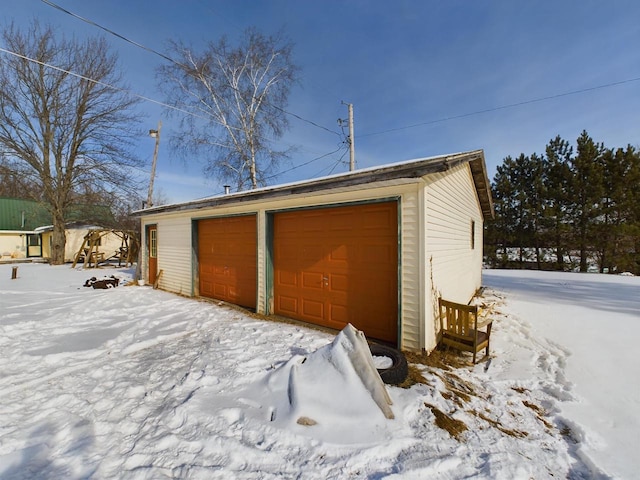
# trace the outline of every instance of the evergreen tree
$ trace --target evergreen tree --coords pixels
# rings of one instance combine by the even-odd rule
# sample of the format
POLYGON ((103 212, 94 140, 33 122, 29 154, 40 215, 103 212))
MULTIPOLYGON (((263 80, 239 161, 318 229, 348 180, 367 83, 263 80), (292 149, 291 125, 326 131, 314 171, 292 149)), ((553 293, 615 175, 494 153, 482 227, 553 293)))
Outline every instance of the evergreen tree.
POLYGON ((519 165, 519 181, 520 187, 523 193, 523 201, 525 225, 524 231, 526 236, 525 246, 534 248, 537 268, 542 269, 541 247, 543 243, 543 233, 544 227, 543 216, 543 206, 545 202, 544 169, 544 158, 534 152, 531 156, 520 155, 521 162, 519 165))
POLYGON ((544 223, 547 230, 546 245, 554 248, 556 255, 556 269, 561 271, 565 269, 565 257, 568 247, 568 241, 567 237, 569 228, 568 210, 571 173, 570 166, 572 159, 573 150, 568 141, 563 140, 560 136, 557 136, 547 144, 543 181, 545 190, 544 223))
POLYGON ((489 237, 495 242, 494 247, 502 246, 504 259, 507 260, 507 247, 519 247, 519 262, 522 267, 525 262, 525 253, 528 247, 533 247, 536 251, 536 260, 540 265, 540 233, 542 214, 543 190, 542 176, 543 166, 542 157, 534 154, 530 157, 522 154, 514 160, 512 157, 506 157, 502 165, 497 167, 493 189, 494 196, 495 220, 490 223, 490 229, 489 237))
POLYGON ((498 265, 504 267, 508 265, 508 248, 516 244, 516 238, 515 227, 518 215, 515 199, 515 190, 512 181, 514 162, 511 157, 506 157, 503 161, 503 165, 498 166, 493 182, 492 191, 494 199, 494 205, 495 215, 494 219, 487 224, 488 238, 492 245, 485 251, 496 251, 501 250, 500 256, 496 253, 498 265))
POLYGON ((577 140, 577 147, 576 154, 571 163, 572 177, 570 184, 572 195, 570 202, 570 212, 573 225, 574 242, 579 251, 580 257, 580 272, 586 272, 588 268, 588 259, 589 253, 595 242, 597 233, 596 227, 598 216, 602 213, 601 204, 603 192, 603 177, 602 156, 604 152, 604 146, 594 141, 584 130, 577 140))
MULTIPOLYGON (((640 152, 634 151, 634 155, 631 159, 631 167, 627 179, 625 183, 627 187, 626 193, 628 197, 627 204, 629 209, 628 218, 628 227, 626 231, 630 238, 631 247, 629 257, 629 265, 628 270, 637 275, 640 275, 640 180, 640 152)), ((631 147, 627 147, 627 152, 631 151, 631 147)))
POLYGON ((563 271, 574 266, 566 261, 571 258, 571 252, 579 252, 579 271, 587 271, 591 261, 598 259, 599 271, 613 273, 625 271, 640 274, 640 159, 640 154, 633 146, 608 150, 583 131, 577 140, 576 154, 568 142, 557 136, 547 144, 544 156, 520 154, 517 158, 506 157, 498 168, 492 186, 496 216, 494 221, 487 223, 486 252, 502 248, 504 262, 500 263, 496 254, 492 259, 494 265, 509 266, 513 259, 508 257, 507 250, 520 249, 519 262, 521 268, 531 256, 530 251, 534 250, 538 269, 546 266, 542 254, 542 247, 552 247, 556 253, 556 268, 563 271))
POLYGON ((597 249, 600 272, 608 271, 612 273, 625 270, 634 270, 634 262, 635 240, 638 234, 638 224, 634 217, 634 213, 638 200, 637 188, 633 188, 637 183, 639 156, 633 147, 627 146, 626 150, 619 148, 615 151, 611 150, 606 150, 603 155, 602 166, 606 173, 603 177, 603 188, 602 213, 600 220, 597 249))

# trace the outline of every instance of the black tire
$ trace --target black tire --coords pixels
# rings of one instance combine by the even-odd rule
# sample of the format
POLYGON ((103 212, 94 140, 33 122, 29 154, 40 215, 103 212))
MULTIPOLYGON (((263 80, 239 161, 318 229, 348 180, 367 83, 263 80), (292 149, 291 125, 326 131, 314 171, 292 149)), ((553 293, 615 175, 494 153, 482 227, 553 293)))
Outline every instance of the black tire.
POLYGON ((373 343, 369 345, 372 356, 381 356, 390 358, 393 363, 389 368, 377 369, 380 376, 384 383, 395 385, 402 383, 408 377, 408 367, 406 359, 402 352, 394 348, 384 345, 373 343))

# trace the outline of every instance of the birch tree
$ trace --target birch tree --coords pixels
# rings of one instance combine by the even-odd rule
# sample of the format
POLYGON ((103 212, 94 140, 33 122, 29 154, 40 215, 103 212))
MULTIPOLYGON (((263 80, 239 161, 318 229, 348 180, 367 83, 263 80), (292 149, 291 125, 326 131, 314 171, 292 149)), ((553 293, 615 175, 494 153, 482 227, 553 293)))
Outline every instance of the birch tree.
POLYGON ((36 20, 24 31, 11 24, 2 31, 3 49, 0 53, 0 149, 3 153, 2 166, 4 172, 35 188, 23 191, 24 195, 41 202, 51 213, 53 220, 52 247, 52 264, 64 263, 65 222, 73 204, 78 202, 82 191, 102 192, 110 195, 135 189, 131 168, 142 165, 131 153, 137 118, 132 109, 138 101, 123 91, 116 58, 102 38, 92 38, 82 41, 57 37, 52 26, 42 26, 36 20))
POLYGON ((284 40, 282 36, 265 36, 253 29, 248 29, 235 47, 225 36, 216 43, 211 42, 201 52, 176 41, 170 44, 170 54, 174 62, 159 68, 160 87, 167 96, 167 103, 179 109, 193 114, 182 116, 179 131, 173 143, 186 154, 210 156, 204 171, 207 175, 232 183, 236 189, 255 188, 266 183, 266 176, 277 168, 280 161, 288 156, 288 151, 274 148, 273 141, 279 139, 289 126, 285 110, 292 85, 297 81, 297 68, 292 59, 292 44, 284 40))

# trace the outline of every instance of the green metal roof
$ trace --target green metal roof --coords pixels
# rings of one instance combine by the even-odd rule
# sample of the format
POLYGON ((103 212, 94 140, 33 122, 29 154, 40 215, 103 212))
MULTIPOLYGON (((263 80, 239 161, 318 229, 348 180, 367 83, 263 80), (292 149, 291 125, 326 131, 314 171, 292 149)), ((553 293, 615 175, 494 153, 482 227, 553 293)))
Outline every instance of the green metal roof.
POLYGON ((51 224, 52 220, 51 215, 42 204, 29 200, 6 198, 0 198, 0 230, 27 231, 32 231, 39 226, 51 224))

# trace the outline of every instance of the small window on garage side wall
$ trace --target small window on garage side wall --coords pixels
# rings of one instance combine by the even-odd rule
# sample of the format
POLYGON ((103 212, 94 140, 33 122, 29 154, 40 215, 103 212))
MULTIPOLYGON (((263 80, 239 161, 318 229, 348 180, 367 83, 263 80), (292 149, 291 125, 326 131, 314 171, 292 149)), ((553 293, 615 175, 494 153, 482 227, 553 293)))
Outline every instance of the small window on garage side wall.
POLYGON ((475 221, 473 220, 471 220, 470 243, 472 251, 474 248, 475 250, 475 221))

